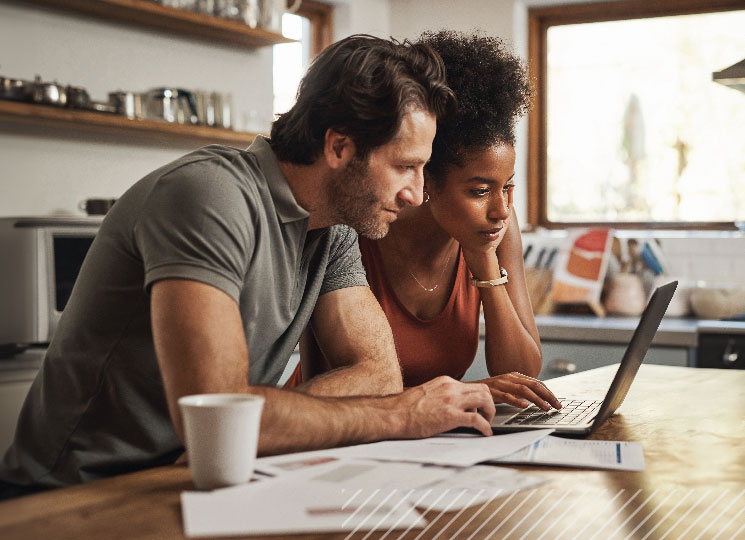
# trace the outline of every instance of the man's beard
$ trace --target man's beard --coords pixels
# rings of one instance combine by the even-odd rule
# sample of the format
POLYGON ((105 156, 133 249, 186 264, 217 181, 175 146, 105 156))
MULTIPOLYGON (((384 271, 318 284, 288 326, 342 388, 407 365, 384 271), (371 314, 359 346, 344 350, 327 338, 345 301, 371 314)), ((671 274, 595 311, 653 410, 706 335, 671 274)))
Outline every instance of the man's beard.
POLYGON ((388 232, 389 224, 379 217, 383 206, 374 188, 373 181, 369 174, 369 169, 367 161, 354 157, 342 171, 332 171, 330 179, 326 186, 327 201, 331 209, 331 213, 336 216, 336 222, 345 224, 353 228, 361 235, 374 240, 384 237, 388 232))

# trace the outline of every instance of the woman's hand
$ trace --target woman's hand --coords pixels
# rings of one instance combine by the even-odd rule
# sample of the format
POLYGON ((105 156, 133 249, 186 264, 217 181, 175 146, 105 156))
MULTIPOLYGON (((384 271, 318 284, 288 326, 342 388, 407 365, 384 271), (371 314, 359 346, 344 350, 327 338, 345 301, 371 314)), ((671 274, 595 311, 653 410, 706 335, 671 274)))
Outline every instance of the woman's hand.
POLYGON ((561 404, 551 391, 541 381, 517 372, 512 372, 473 382, 488 385, 495 403, 505 403, 517 407, 524 408, 529 406, 531 402, 543 410, 547 410, 551 408, 560 409, 561 404))
POLYGON ((469 269, 474 276, 482 280, 498 279, 500 275, 499 263, 496 254, 497 249, 509 231, 510 219, 508 218, 502 221, 502 227, 495 239, 488 242, 482 242, 477 244, 460 242, 464 258, 469 269))

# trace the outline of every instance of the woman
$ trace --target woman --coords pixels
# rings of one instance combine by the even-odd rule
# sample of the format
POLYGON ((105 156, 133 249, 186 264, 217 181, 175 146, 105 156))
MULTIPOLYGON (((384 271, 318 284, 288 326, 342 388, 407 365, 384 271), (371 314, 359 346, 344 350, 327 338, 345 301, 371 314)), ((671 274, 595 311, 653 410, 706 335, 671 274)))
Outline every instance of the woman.
MULTIPOLYGON (((536 377, 541 369, 541 347, 525 281, 520 233, 513 205, 515 150, 514 122, 529 109, 532 89, 524 67, 497 38, 443 31, 423 34, 420 40, 432 46, 444 60, 449 85, 458 99, 457 115, 438 126, 430 161, 426 167, 424 204, 402 210, 387 236, 378 241, 360 238, 360 247, 369 282, 392 326, 405 386, 415 386, 442 374, 460 379, 474 360, 479 342, 479 314, 483 308, 486 332, 486 365, 491 377, 480 382, 488 384, 496 401, 524 407, 532 402, 544 409, 561 405, 536 377)), ((329 368, 310 339, 301 344, 305 377, 329 368)))

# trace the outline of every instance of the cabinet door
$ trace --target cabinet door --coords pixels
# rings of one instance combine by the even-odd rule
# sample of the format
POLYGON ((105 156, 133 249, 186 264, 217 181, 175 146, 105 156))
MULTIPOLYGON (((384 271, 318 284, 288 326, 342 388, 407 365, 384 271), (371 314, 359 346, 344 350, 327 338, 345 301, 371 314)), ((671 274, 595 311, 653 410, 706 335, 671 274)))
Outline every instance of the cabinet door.
MULTIPOLYGON (((539 376, 540 379, 547 379, 617 363, 621 361, 626 350, 626 345, 618 344, 613 344, 562 342, 549 342, 542 342, 543 352, 543 368, 539 376)), ((688 349, 681 347, 651 347, 645 357, 644 363, 688 367, 688 349)))
MULTIPOLYGON (((617 344, 589 343, 546 341, 542 341, 543 355, 543 368, 539 376, 540 379, 547 379, 621 362, 627 345, 617 344)), ((644 360, 647 363, 677 366, 688 366, 688 349, 681 347, 651 347, 644 360)), ((485 364, 484 338, 479 342, 479 348, 474 362, 463 378, 464 382, 489 377, 485 364)))

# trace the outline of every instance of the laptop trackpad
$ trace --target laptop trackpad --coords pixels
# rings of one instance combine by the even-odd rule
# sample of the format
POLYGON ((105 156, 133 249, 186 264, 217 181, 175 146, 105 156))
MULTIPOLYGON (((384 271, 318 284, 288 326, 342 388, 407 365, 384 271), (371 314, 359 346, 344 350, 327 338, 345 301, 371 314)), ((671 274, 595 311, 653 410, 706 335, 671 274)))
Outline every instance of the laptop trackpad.
POLYGON ((515 415, 522 411, 523 409, 504 404, 495 404, 496 410, 496 414, 494 418, 491 423, 491 425, 495 426, 504 424, 508 420, 515 415))

